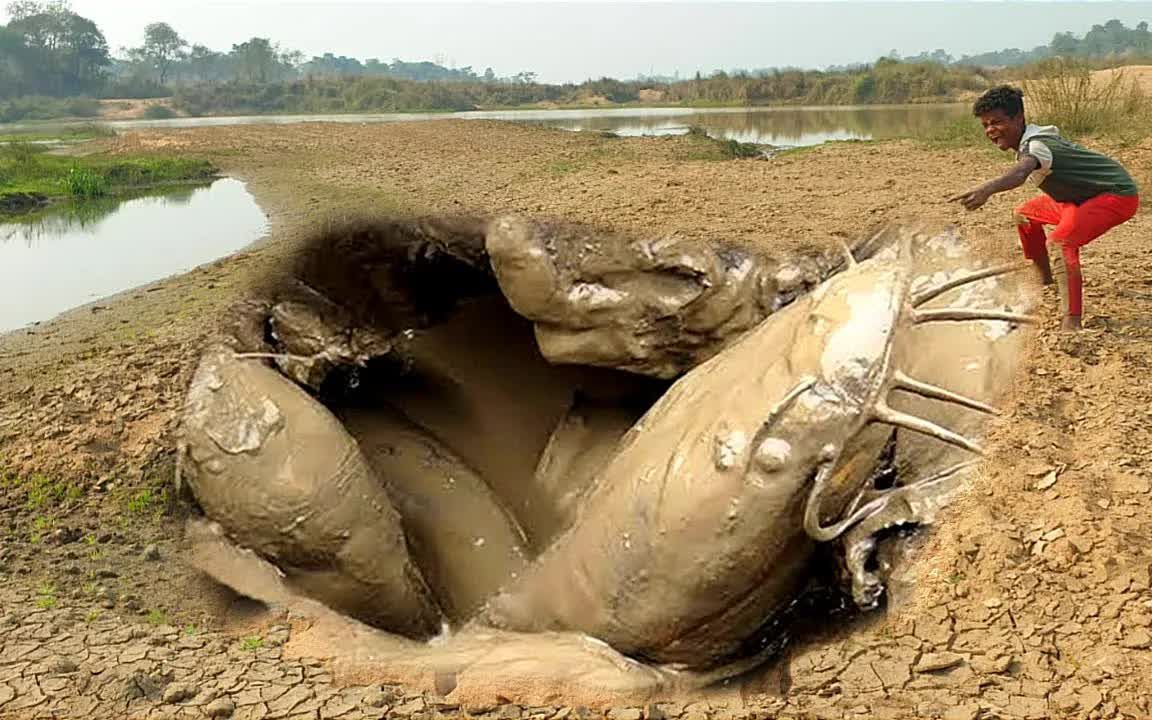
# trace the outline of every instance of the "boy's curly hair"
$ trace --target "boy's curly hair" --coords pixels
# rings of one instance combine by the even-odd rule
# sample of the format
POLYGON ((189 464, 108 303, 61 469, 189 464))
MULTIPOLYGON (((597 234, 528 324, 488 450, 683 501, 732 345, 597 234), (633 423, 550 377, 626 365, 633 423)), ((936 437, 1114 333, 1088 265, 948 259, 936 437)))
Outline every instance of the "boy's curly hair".
POLYGON ((988 90, 977 99, 973 107, 973 115, 977 116, 1000 109, 1009 117, 1015 117, 1023 113, 1023 93, 1020 89, 1007 85, 1001 85, 988 90))

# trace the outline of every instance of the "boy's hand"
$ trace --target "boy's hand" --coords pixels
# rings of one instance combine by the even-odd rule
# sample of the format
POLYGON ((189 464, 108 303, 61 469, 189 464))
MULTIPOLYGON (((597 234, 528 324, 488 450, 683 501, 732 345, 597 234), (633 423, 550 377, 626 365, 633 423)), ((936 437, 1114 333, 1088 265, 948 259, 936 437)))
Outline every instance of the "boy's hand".
POLYGON ((975 188, 959 193, 948 198, 949 202, 959 201, 966 209, 970 211, 978 209, 986 203, 990 197, 992 193, 983 186, 975 188))

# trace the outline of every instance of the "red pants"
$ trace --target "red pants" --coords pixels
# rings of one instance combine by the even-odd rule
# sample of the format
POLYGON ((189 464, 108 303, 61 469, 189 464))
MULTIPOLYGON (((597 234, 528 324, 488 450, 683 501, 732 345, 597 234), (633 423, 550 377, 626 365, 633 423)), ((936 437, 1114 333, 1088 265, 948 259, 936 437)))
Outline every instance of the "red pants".
POLYGON ((1057 202, 1045 194, 1033 198, 1016 209, 1016 214, 1023 218, 1017 226, 1025 258, 1035 259, 1046 253, 1047 239, 1042 225, 1056 225, 1051 234, 1051 241, 1061 245, 1066 272, 1069 315, 1080 316, 1082 312, 1082 275, 1080 265, 1080 248, 1116 226, 1132 218, 1139 208, 1139 196, 1124 196, 1112 194, 1101 194, 1079 205, 1057 202))

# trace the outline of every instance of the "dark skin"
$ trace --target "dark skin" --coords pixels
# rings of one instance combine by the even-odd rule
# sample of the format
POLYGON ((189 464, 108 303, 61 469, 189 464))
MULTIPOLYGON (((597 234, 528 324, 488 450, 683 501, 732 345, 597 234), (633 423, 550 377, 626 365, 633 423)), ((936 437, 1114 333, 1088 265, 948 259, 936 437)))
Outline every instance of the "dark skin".
MULTIPOLYGON (((1024 184, 1031 173, 1040 167, 1039 159, 1029 156, 1023 156, 1002 176, 960 193, 950 196, 947 201, 958 202, 969 211, 980 209, 992 195, 1014 189, 1024 184)), ((978 115, 986 136, 1002 151, 1015 151, 1019 146, 1025 127, 1025 118, 1023 112, 1013 117, 1000 109, 978 115)), ((1042 282, 1047 285, 1054 283, 1049 257, 1044 254, 1033 260, 1042 282)), ((1080 317, 1068 315, 1064 318, 1063 327, 1067 330, 1079 330, 1081 323, 1080 317)))
MULTIPOLYGON (((968 210, 976 210, 985 204, 991 195, 1017 188, 1024 184, 1031 173, 1040 167, 1039 160, 1030 156, 1024 156, 1002 176, 965 191, 949 197, 948 201, 958 201, 968 210)), ((995 110, 978 116, 983 127, 985 135, 1002 151, 1015 151, 1018 147, 1024 132, 1025 122, 1024 113, 1011 117, 1002 110, 995 110)))

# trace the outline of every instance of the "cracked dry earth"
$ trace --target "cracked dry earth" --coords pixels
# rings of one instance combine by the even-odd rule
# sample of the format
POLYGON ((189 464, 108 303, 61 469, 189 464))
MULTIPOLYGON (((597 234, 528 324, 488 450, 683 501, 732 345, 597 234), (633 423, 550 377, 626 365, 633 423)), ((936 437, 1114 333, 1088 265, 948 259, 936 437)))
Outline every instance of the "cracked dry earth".
MULTIPOLYGON (((269 240, 248 252, 0 340, 0 718, 317 718, 481 716, 498 718, 643 717, 982 718, 1139 718, 1152 716, 1152 553, 1152 386, 1148 382, 1152 344, 1152 223, 1147 212, 1092 244, 1085 253, 1087 331, 1073 337, 1057 333, 1053 296, 1043 295, 1044 322, 1004 413, 990 433, 991 458, 969 492, 941 516, 935 531, 921 535, 883 613, 816 623, 769 666, 707 697, 619 708, 521 707, 514 697, 488 707, 457 707, 448 683, 429 694, 387 686, 347 686, 323 658, 297 657, 291 640, 306 620, 262 611, 211 584, 185 564, 181 522, 192 510, 172 486, 171 428, 195 357, 214 318, 265 261, 278 256, 322 205, 337 213, 387 209, 521 211, 591 221, 623 230, 739 238, 779 251, 857 234, 896 213, 955 222, 995 260, 1015 257, 1009 209, 1028 194, 996 197, 982 213, 965 214, 940 199, 1003 168, 1003 158, 986 150, 933 148, 905 142, 834 145, 769 161, 720 161, 689 139, 609 139, 484 123, 418 123, 333 130, 314 126, 138 133, 107 142, 111 150, 152 148, 212 157, 227 171, 245 178, 274 223, 269 240), (946 188, 924 180, 949 177, 946 188)), ((1132 168, 1143 187, 1152 187, 1152 143, 1109 150, 1132 168)))

